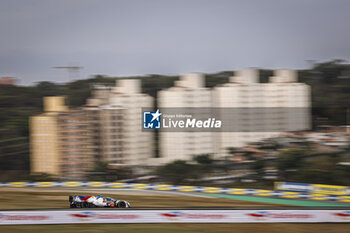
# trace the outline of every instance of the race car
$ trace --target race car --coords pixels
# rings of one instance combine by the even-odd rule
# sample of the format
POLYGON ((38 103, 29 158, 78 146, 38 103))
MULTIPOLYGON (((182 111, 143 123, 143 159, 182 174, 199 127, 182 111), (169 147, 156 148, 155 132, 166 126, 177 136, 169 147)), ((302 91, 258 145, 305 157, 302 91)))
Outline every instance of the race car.
POLYGON ((97 196, 89 196, 75 195, 71 195, 73 196, 69 196, 70 208, 95 208, 100 207, 121 208, 129 208, 131 207, 130 203, 124 200, 117 200, 109 197, 97 196))

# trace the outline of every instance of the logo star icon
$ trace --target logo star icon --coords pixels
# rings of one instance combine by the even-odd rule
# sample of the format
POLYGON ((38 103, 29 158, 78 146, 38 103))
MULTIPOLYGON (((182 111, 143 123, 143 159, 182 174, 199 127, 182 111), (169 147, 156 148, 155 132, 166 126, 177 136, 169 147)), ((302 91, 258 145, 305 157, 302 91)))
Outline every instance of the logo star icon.
POLYGON ((162 113, 159 112, 159 108, 156 112, 151 114, 153 117, 151 121, 152 122, 155 120, 159 121, 159 115, 160 117, 162 113))

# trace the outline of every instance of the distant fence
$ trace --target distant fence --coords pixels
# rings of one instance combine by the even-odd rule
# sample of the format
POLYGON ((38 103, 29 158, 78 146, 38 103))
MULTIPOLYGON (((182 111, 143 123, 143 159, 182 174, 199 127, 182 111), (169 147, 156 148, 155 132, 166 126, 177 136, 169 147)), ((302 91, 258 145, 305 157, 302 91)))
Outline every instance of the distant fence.
POLYGON ((259 210, 175 210, 115 210, 105 211, 101 210, 81 211, 70 211, 66 210, 62 211, 49 211, 0 211, 0 225, 46 224, 68 224, 109 223, 285 223, 311 223, 334 222, 345 222, 350 223, 350 210, 259 210))
POLYGON ((187 186, 180 186, 161 184, 152 184, 130 183, 104 182, 4 182, 0 183, 0 187, 68 187, 66 188, 75 187, 104 188, 121 189, 135 189, 167 191, 195 192, 204 193, 228 194, 241 195, 247 195, 267 197, 277 197, 295 199, 301 199, 331 201, 350 202, 350 195, 330 195, 314 193, 304 192, 272 190, 252 189, 228 188, 209 187, 187 186))

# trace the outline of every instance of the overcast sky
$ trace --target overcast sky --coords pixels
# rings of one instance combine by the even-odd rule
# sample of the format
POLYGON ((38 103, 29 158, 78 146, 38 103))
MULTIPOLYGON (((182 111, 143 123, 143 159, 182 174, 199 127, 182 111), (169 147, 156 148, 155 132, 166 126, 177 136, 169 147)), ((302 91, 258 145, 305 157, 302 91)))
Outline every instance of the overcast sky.
POLYGON ((336 58, 350 59, 350 1, 344 0, 210 0, 55 0, 0 0, 0 76, 13 76, 21 79, 20 83, 25 85, 44 80, 59 82, 65 82, 69 80, 67 71, 52 69, 53 66, 78 65, 85 67, 80 73, 80 78, 86 78, 95 74, 103 74, 111 76, 122 76, 156 74, 180 74, 188 72, 213 72, 253 67, 268 68, 302 68, 309 67, 309 60, 324 61, 336 58))

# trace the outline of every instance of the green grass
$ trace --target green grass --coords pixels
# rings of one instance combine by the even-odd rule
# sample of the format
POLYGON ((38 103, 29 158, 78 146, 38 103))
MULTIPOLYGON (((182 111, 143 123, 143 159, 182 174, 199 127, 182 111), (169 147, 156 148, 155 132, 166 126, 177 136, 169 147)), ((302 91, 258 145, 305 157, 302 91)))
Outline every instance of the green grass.
POLYGON ((305 206, 310 207, 350 207, 350 205, 348 204, 332 203, 315 201, 301 200, 281 199, 263 197, 245 196, 230 195, 212 194, 203 194, 203 195, 216 197, 221 198, 231 199, 235 200, 248 201, 264 203, 271 203, 285 205, 305 206))
POLYGON ((210 233, 220 233, 224 232, 245 233, 259 232, 260 233, 309 233, 314 232, 321 233, 325 232, 326 233, 332 232, 333 233, 348 233, 350 225, 341 223, 335 224, 288 224, 270 223, 248 224, 185 224, 180 224, 88 224, 56 225, 41 225, 19 226, 0 226, 0 232, 13 233, 17 232, 24 233, 30 232, 41 233, 51 232, 54 233, 113 233, 117 232, 120 233, 124 232, 151 233, 168 233, 172 232, 181 233, 193 232, 210 233))

